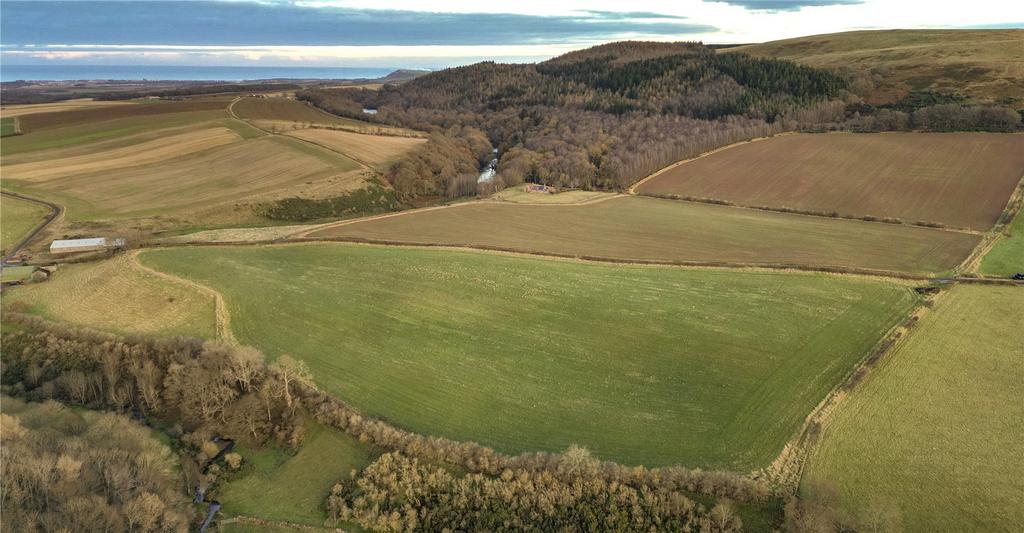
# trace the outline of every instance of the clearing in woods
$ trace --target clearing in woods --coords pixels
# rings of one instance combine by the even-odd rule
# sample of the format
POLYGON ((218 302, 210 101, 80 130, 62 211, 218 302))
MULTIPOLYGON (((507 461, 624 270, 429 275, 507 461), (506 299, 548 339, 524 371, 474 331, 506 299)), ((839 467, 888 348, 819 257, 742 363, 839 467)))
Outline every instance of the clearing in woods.
POLYGON ((1024 344, 1021 340, 1021 318, 1024 314, 1024 287, 957 285, 944 295, 903 344, 890 354, 839 407, 833 418, 825 427, 805 473, 803 491, 813 497, 825 483, 837 491, 841 507, 856 517, 882 508, 899 524, 881 530, 931 531, 1016 531, 1024 521, 1024 461, 1024 365, 1024 344))
POLYGON ((897 133, 855 134, 788 135, 739 145, 679 165, 642 184, 637 191, 642 194, 719 199, 746 206, 784 207, 845 215, 899 218, 907 223, 924 221, 984 231, 993 226, 1024 173, 1024 135, 981 133, 897 133))
POLYGON ((139 256, 145 265, 210 286, 224 295, 238 341, 260 348, 272 359, 286 353, 309 363, 318 385, 369 413, 420 433, 480 442, 505 452, 560 451, 577 442, 603 458, 651 466, 677 464, 747 471, 769 464, 814 407, 918 299, 906 285, 870 279, 810 273, 746 272, 596 264, 465 251, 444 251, 338 244, 306 244, 256 247, 205 247, 147 250, 139 256))
POLYGON ((346 477, 354 469, 361 469, 374 460, 374 455, 369 447, 340 430, 309 420, 305 436, 298 452, 292 455, 276 448, 248 449, 242 446, 238 451, 247 463, 243 475, 231 479, 220 488, 217 499, 223 504, 222 512, 227 516, 246 516, 275 521, 282 521, 320 527, 328 517, 324 507, 324 500, 336 482, 346 477))
POLYGON ((2 194, 0 198, 0 247, 4 254, 11 247, 15 246, 30 232, 46 218, 51 211, 42 205, 2 194))
POLYGON ((350 238, 397 242, 497 248, 518 251, 622 260, 776 265, 781 264, 918 273, 944 273, 961 262, 981 240, 978 235, 907 226, 813 217, 633 196, 624 196, 584 205, 568 206, 515 205, 510 203, 482 202, 334 225, 311 233, 311 238, 350 238))
POLYGON ((372 135, 356 133, 348 131, 317 128, 290 130, 287 135, 312 142, 366 163, 373 166, 382 168, 393 162, 410 150, 421 144, 427 142, 425 138, 372 135))
POLYGON ((816 67, 844 69, 873 76, 876 83, 868 102, 875 104, 895 101, 909 91, 928 89, 942 91, 956 90, 979 102, 1004 103, 1018 107, 1024 103, 1024 47, 1019 45, 1024 39, 1024 29, 984 29, 980 30, 903 30, 857 31, 803 37, 723 49, 719 53, 742 52, 753 56, 788 59, 816 67))
POLYGON ((28 311, 52 320, 123 334, 139 333, 166 336, 188 336, 212 339, 216 337, 215 324, 215 302, 212 298, 192 288, 160 278, 142 270, 125 254, 106 261, 63 265, 46 282, 23 285, 6 290, 3 296, 4 307, 24 304, 28 311))

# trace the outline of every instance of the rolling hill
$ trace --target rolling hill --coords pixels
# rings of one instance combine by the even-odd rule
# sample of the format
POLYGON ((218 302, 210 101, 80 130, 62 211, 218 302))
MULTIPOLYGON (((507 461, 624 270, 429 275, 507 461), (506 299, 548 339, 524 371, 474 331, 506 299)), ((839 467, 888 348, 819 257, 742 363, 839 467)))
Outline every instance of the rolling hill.
POLYGON ((859 31, 810 36, 721 49, 724 54, 740 52, 757 57, 792 60, 809 66, 869 73, 875 84, 868 92, 868 102, 877 104, 893 102, 913 90, 936 90, 957 91, 979 103, 1000 103, 1017 107, 1024 103, 1024 29, 1000 29, 996 30, 899 30, 859 31))

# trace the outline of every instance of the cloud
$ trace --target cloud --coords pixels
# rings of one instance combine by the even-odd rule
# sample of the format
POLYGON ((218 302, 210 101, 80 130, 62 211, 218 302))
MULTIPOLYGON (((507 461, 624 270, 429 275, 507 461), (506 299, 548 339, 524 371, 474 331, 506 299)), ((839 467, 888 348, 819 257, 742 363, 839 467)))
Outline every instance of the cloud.
POLYGON ((492 13, 442 13, 402 10, 357 9, 332 6, 309 7, 293 3, 216 2, 212 1, 178 2, 122 2, 106 0, 91 2, 60 1, 44 2, 5 0, 0 4, 2 31, 0 37, 4 44, 72 43, 125 44, 299 45, 319 46, 336 45, 475 45, 557 43, 610 40, 623 36, 685 39, 691 36, 718 31, 713 26, 691 22, 682 17, 649 12, 623 13, 604 11, 582 11, 572 15, 546 16, 492 13))
POLYGON ((797 11, 805 7, 815 7, 835 5, 854 5, 864 3, 864 0, 714 0, 714 1, 742 7, 748 10, 757 11, 797 11))

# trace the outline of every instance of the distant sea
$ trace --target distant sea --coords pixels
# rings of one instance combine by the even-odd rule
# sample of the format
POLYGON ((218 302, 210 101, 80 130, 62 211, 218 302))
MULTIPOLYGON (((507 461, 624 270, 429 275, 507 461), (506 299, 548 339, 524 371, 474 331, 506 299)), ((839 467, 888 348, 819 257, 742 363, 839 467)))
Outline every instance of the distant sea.
POLYGON ((292 79, 344 79, 379 78, 393 72, 396 68, 366 68, 344 67, 331 68, 313 67, 225 66, 103 65, 48 65, 0 65, 0 81, 34 80, 42 81, 91 80, 142 80, 157 81, 161 80, 234 81, 287 78, 292 79))

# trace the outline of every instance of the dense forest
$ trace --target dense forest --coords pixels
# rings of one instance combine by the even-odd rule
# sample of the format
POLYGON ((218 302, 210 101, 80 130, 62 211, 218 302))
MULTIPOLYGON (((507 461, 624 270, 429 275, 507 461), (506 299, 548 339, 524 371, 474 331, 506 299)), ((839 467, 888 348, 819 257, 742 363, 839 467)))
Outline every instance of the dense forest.
POLYGON ((400 85, 387 85, 378 91, 359 89, 328 89, 300 91, 297 96, 335 114, 366 120, 365 107, 379 110, 370 119, 436 133, 412 166, 393 170, 389 176, 398 191, 412 195, 454 196, 472 188, 461 175, 478 169, 489 157, 480 134, 501 154, 497 173, 508 185, 526 180, 573 188, 623 188, 647 174, 674 161, 726 144, 794 128, 807 112, 829 102, 843 91, 846 82, 835 74, 785 61, 752 58, 741 54, 720 55, 699 43, 661 43, 619 42, 575 52, 538 64, 499 64, 487 62, 432 73, 400 85), (418 179, 408 178, 415 169, 418 179))
POLYGON ((111 413, 76 412, 52 401, 30 404, 6 396, 2 399, 4 411, 0 416, 1 461, 3 474, 0 484, 3 521, 5 530, 23 532, 87 531, 188 532, 193 512, 180 488, 180 476, 175 467, 176 459, 168 448, 152 437, 150 430, 124 416, 111 413))

